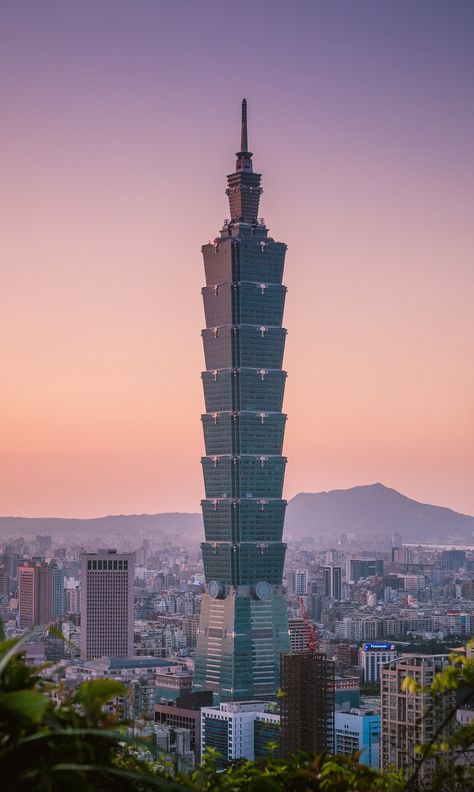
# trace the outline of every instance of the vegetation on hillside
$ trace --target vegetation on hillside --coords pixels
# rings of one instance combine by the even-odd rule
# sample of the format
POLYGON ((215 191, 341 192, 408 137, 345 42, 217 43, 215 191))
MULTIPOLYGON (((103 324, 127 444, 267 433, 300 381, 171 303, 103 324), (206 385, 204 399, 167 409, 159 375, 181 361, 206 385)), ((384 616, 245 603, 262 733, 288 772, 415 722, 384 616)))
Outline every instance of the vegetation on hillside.
MULTIPOLYGON (((237 761, 224 772, 218 772, 212 751, 191 776, 172 778, 165 764, 143 762, 140 758, 147 743, 129 737, 117 714, 104 705, 112 699, 125 693, 122 685, 115 681, 103 679, 85 682, 72 699, 58 703, 53 700, 54 685, 45 675, 25 664, 21 651, 21 641, 4 641, 0 638, 0 785, 5 792, 63 792, 84 792, 167 789, 171 792, 201 791, 244 792, 303 792, 316 790, 320 792, 398 792, 425 789, 417 768, 407 781, 398 773, 379 773, 357 762, 358 757, 343 757, 326 754, 317 756, 301 755, 285 760, 268 757, 253 762, 237 761)), ((452 665, 435 680, 436 696, 457 685, 461 677, 465 691, 464 701, 469 702, 474 691, 474 664, 462 657, 453 657, 452 665)), ((439 778, 432 789, 474 790, 474 772, 467 766, 440 764, 439 778)), ((448 745, 427 745, 420 751, 419 767, 428 758, 454 748, 467 758, 470 746, 474 744, 474 726, 466 726, 458 730, 448 745)))

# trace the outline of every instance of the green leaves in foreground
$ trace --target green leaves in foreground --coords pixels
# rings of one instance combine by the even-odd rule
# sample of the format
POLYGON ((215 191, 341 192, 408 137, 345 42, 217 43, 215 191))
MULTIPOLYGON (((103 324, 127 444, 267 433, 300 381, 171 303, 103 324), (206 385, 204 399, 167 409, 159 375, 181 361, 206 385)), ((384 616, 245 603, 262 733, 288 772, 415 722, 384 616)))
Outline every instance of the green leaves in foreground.
POLYGON ((0 709, 3 713, 19 716, 34 723, 39 723, 42 719, 48 706, 48 698, 43 694, 34 690, 21 690, 17 691, 0 694, 0 709))
MULTIPOLYGON (((107 705, 119 702, 126 693, 124 686, 115 680, 99 679, 84 683, 72 697, 56 705, 50 697, 55 685, 25 663, 21 653, 23 640, 0 642, 0 792, 146 792, 159 789, 168 792, 311 792, 416 792, 434 789, 452 792, 474 790, 474 774, 468 766, 442 764, 439 783, 423 787, 421 773, 404 780, 401 773, 379 772, 358 763, 358 757, 302 754, 285 760, 269 756, 254 761, 238 760, 222 772, 218 769, 216 752, 210 751, 203 762, 191 776, 170 778, 169 768, 140 761, 141 752, 149 749, 151 743, 128 736, 117 707, 107 705)), ((474 661, 455 654, 448 669, 436 677, 431 693, 433 697, 442 696, 463 681, 464 701, 469 702, 474 696, 474 661)), ((441 729, 431 745, 419 748, 419 767, 435 753, 444 756, 454 749, 467 755, 474 744, 474 726, 468 725, 456 731, 452 739, 446 741, 441 729)), ((414 679, 407 679, 403 688, 415 695, 419 689, 414 679)))
POLYGON ((115 680, 107 679, 98 679, 88 681, 82 684, 73 700, 76 703, 81 705, 86 716, 93 719, 99 718, 104 705, 117 697, 123 697, 126 693, 126 689, 123 684, 115 680))

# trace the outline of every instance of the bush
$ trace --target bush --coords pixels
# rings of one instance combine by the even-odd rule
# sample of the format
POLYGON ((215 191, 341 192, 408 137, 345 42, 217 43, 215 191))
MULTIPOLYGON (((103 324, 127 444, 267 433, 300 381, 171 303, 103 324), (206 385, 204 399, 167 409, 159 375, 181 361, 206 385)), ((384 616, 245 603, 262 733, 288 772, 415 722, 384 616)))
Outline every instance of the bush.
MULTIPOLYGON (((190 776, 171 778, 166 767, 139 760, 140 751, 148 743, 129 737, 117 714, 106 711, 105 704, 126 692, 121 684, 113 680, 101 679, 84 683, 71 699, 55 705, 51 697, 55 684, 25 663, 21 650, 21 641, 2 641, 0 637, 0 788, 6 792, 89 792, 166 790, 170 792, 220 792, 350 792, 414 792, 423 789, 423 782, 416 767, 409 780, 404 780, 401 773, 381 773, 358 763, 358 757, 301 754, 286 760, 267 757, 254 761, 236 761, 223 772, 217 770, 216 753, 209 752, 204 761, 190 776)), ((465 704, 474 696, 474 661, 454 655, 450 667, 436 677, 432 690, 434 695, 442 695, 462 681, 465 704)), ((429 789, 474 791, 474 773, 469 764, 451 760, 440 764, 439 772, 429 789)), ((433 744, 420 749, 419 769, 426 757, 452 752, 465 758, 474 744, 474 724, 459 728, 446 746, 433 744)), ((454 708, 449 717, 456 716, 454 708)))

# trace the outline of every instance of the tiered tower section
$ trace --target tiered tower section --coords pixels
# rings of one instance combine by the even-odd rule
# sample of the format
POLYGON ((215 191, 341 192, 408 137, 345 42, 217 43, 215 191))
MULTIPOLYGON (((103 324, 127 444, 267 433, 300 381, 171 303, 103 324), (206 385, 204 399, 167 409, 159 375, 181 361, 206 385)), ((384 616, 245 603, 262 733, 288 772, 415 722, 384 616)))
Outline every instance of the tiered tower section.
POLYGON ((247 109, 245 99, 242 104, 242 139, 235 172, 228 176, 228 191, 231 217, 215 241, 202 247, 207 285, 202 289, 206 324, 203 337, 206 370, 202 373, 206 413, 202 416, 206 455, 202 459, 206 497, 202 502, 205 536, 202 546, 206 588, 202 603, 195 672, 195 689, 212 689, 221 700, 246 700, 274 696, 278 688, 280 653, 289 650, 287 616, 282 581, 286 545, 281 541, 286 503, 281 497, 286 460, 282 455, 286 416, 281 412, 286 375, 282 368, 286 331, 282 326, 286 289, 282 282, 286 245, 273 240, 258 215, 261 175, 252 171, 252 154, 247 147, 247 109))

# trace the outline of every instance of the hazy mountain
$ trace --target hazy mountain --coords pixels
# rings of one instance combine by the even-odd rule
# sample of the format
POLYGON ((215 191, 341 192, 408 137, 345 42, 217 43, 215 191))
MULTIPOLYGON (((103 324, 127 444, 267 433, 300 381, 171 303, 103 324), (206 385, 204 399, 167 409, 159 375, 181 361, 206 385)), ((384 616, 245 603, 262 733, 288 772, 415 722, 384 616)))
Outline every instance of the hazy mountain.
POLYGON ((288 504, 285 526, 286 534, 296 537, 332 533, 338 538, 341 533, 363 536, 389 535, 400 531, 405 541, 414 541, 430 538, 448 539, 463 537, 472 537, 474 530, 474 517, 461 514, 447 508, 420 503, 401 494, 395 490, 378 483, 371 485, 355 487, 350 489, 316 493, 299 493, 288 504))
MULTIPOLYGON (((336 540, 341 533, 362 537, 388 535, 399 531, 406 542, 432 538, 449 540, 462 537, 472 537, 474 530, 474 517, 463 515, 446 508, 419 503, 379 483, 350 489, 316 493, 300 493, 289 501, 285 525, 285 533, 287 538, 304 536, 333 534, 336 540)), ((199 542, 203 537, 202 516, 198 513, 182 513, 176 512, 151 515, 119 515, 88 519, 0 517, 0 535, 9 536, 49 534, 63 537, 86 534, 91 537, 103 538, 105 545, 120 536, 131 539, 140 532, 179 542, 181 537, 199 542)))
POLYGON ((200 513, 182 513, 177 512, 151 515, 114 515, 97 518, 86 519, 68 518, 46 518, 0 517, 0 534, 15 536, 19 535, 28 536, 39 534, 47 534, 63 536, 88 533, 92 536, 104 537, 104 543, 112 541, 116 535, 133 537, 138 532, 153 533, 164 538, 175 539, 179 542, 179 536, 199 537, 202 532, 202 518, 200 513))

